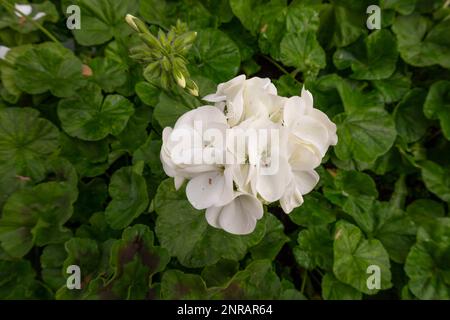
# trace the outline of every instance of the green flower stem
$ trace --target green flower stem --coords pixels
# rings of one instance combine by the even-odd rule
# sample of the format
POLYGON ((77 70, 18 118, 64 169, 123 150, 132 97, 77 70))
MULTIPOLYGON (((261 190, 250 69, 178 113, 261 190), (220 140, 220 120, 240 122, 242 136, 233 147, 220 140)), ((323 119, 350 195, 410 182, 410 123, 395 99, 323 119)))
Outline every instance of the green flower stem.
POLYGON ((295 70, 294 73, 290 73, 282 66, 276 61, 270 57, 265 55, 262 55, 262 57, 271 63, 281 71, 285 74, 291 77, 295 82, 301 86, 303 86, 303 84, 295 78, 296 73, 297 75, 298 70, 295 70))
POLYGON ((306 288, 306 284, 308 277, 308 273, 306 269, 305 268, 303 277, 302 281, 301 290, 302 295, 304 292, 305 286, 306 288))
POLYGON ((47 37, 56 43, 61 44, 58 40, 53 34, 40 24, 35 21, 31 19, 20 11, 15 9, 13 6, 4 0, 0 0, 2 5, 9 11, 13 14, 17 13, 18 14, 22 17, 24 17, 27 21, 31 22, 34 26, 41 30, 47 37))

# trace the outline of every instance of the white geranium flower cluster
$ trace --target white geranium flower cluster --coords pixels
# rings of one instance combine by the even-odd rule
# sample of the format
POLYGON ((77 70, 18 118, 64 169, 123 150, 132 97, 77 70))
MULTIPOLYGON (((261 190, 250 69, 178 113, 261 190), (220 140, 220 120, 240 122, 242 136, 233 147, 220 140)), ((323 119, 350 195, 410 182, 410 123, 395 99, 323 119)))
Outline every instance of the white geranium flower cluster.
POLYGON ((336 127, 324 113, 313 107, 313 98, 310 92, 303 88, 301 95, 288 98, 277 95, 277 90, 270 80, 256 77, 249 79, 242 75, 219 85, 216 93, 205 96, 204 100, 214 104, 197 108, 186 113, 179 118, 173 128, 166 127, 163 132, 163 143, 160 156, 166 173, 174 179, 177 190, 187 179, 186 194, 192 206, 198 209, 206 209, 206 219, 211 226, 222 229, 233 234, 249 234, 255 229, 256 223, 263 215, 263 204, 279 201, 284 212, 289 213, 303 203, 303 196, 311 191, 319 181, 319 177, 314 169, 319 166, 329 146, 337 143, 336 127))

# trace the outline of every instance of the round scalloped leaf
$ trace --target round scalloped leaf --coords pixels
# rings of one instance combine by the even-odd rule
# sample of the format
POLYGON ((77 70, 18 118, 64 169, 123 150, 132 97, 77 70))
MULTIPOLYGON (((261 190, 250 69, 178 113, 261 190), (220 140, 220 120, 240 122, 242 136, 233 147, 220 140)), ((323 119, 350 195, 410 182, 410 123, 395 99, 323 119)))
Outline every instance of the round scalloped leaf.
POLYGON ((82 87, 87 83, 82 74, 82 63, 73 53, 73 52, 59 44, 47 42, 33 46, 16 58, 15 63, 15 72, 14 77, 18 88, 23 91, 30 94, 38 94, 50 91, 54 96, 61 97, 68 97, 73 95, 82 87))
POLYGON ((39 111, 29 108, 7 108, 0 110, 0 165, 1 171, 8 171, 13 173, 17 176, 27 177, 36 180, 42 179, 45 173, 45 159, 57 150, 59 143, 58 138, 59 134, 58 130, 52 123, 45 119, 39 117, 39 111))
POLYGON ((184 187, 176 191, 171 178, 161 182, 154 200, 154 207, 158 215, 156 222, 156 233, 161 245, 167 249, 171 255, 177 257, 181 264, 188 267, 201 267, 214 264, 222 258, 233 260, 239 260, 243 258, 247 251, 248 247, 255 245, 260 241, 265 232, 265 218, 259 221, 255 230, 252 234, 244 236, 230 234, 222 230, 209 226, 204 215, 204 211, 200 211, 193 208, 186 198, 184 187))
POLYGON ((133 104, 123 96, 114 94, 114 95, 103 96, 99 87, 92 87, 77 96, 61 100, 58 105, 58 116, 61 121, 62 127, 70 136, 79 138, 83 140, 92 141, 100 140, 108 136, 109 134, 116 135, 120 134, 126 126, 129 119, 134 112, 133 104))
POLYGON ((336 225, 336 229, 334 239, 334 257, 333 272, 337 279, 347 284, 364 293, 371 295, 375 294, 380 290, 376 288, 370 288, 367 284, 370 273, 367 272, 369 266, 377 266, 380 271, 380 289, 387 289, 392 286, 389 256, 380 241, 373 239, 366 240, 359 228, 345 221, 341 220, 336 225))

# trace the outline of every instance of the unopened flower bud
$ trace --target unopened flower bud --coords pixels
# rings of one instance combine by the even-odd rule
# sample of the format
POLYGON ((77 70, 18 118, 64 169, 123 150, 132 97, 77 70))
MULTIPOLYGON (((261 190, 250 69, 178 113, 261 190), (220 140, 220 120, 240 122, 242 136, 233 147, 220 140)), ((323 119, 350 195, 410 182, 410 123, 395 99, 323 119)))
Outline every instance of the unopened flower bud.
POLYGON ((125 19, 129 26, 130 25, 135 31, 139 32, 139 29, 134 20, 134 19, 138 19, 137 18, 130 14, 127 14, 125 18, 125 19))
POLYGON ((139 35, 141 39, 146 43, 149 48, 154 49, 159 49, 161 48, 161 44, 159 40, 153 35, 150 33, 140 33, 139 35))
POLYGON ((177 83, 180 87, 184 89, 186 86, 186 80, 182 73, 180 72, 175 72, 174 75, 174 77, 177 83))
POLYGON ((190 94, 194 96, 198 96, 199 94, 199 89, 197 85, 192 79, 188 79, 187 83, 186 88, 190 94))

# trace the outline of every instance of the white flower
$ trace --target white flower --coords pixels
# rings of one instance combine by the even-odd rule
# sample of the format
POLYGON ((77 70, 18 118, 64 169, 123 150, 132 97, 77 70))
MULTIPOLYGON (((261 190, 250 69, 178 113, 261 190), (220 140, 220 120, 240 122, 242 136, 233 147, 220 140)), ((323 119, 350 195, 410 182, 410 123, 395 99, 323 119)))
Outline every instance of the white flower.
POLYGON ((224 136, 227 125, 225 116, 217 108, 210 106, 203 106, 186 113, 177 120, 174 129, 167 127, 163 130, 163 143, 160 156, 164 169, 167 175, 174 178, 177 190, 180 187, 186 178, 191 178, 201 173, 219 170, 224 166, 216 164, 207 164, 202 161, 204 156, 217 153, 222 154, 224 146, 212 144, 203 140, 202 130, 212 128, 219 130, 224 136), (195 160, 199 158, 200 162, 195 160))
POLYGON ((216 93, 206 96, 204 100, 214 103, 214 106, 204 106, 188 112, 179 118, 174 127, 163 129, 163 145, 161 151, 161 158, 165 172, 175 180, 177 190, 187 179, 186 192, 187 198, 195 209, 206 209, 206 219, 211 226, 239 235, 248 234, 254 230, 257 222, 263 215, 263 204, 279 201, 284 212, 289 213, 304 202, 303 196, 312 191, 319 181, 319 176, 315 170, 319 166, 329 147, 337 143, 336 127, 323 112, 313 107, 313 98, 311 93, 303 88, 300 96, 287 98, 278 96, 276 88, 269 79, 255 78, 248 79, 242 75, 218 86, 216 93))
POLYGON ((263 210, 262 203, 254 196, 243 193, 236 192, 233 200, 224 206, 216 207, 209 207, 206 211, 206 219, 211 226, 222 229, 232 234, 243 235, 253 232, 256 226, 257 220, 261 219, 263 215, 263 210))
POLYGON ((219 84, 216 93, 205 96, 203 99, 209 102, 214 102, 216 107, 223 111, 226 115, 230 126, 234 126, 247 118, 262 115, 267 115, 271 106, 270 99, 276 97, 277 91, 275 87, 268 78, 263 79, 257 77, 247 80, 244 74, 237 77, 225 83, 219 84))
POLYGON ((10 48, 2 45, 0 45, 0 59, 5 59, 5 58, 7 54, 10 50, 10 48))
MULTIPOLYGON (((30 16, 32 13, 32 6, 27 4, 15 4, 15 9, 21 13, 26 16, 30 16)), ((46 13, 42 12, 37 12, 32 18, 32 20, 38 20, 46 15, 46 13)), ((21 17, 21 15, 17 12, 16 11, 16 16, 21 17)))
MULTIPOLYGON (((239 133, 250 132, 254 132, 254 139, 247 139, 245 149, 245 155, 248 160, 246 163, 234 165, 234 178, 239 190, 245 192, 260 196, 264 200, 268 202, 273 202, 279 200, 289 180, 289 169, 287 149, 287 131, 279 124, 274 123, 266 118, 247 119, 234 129, 239 133)), ((233 153, 237 150, 227 150, 233 153)))
POLYGON ((327 150, 330 145, 336 145, 337 141, 336 129, 336 125, 330 121, 328 117, 320 110, 313 108, 313 98, 310 92, 303 88, 301 97, 296 96, 286 99, 283 108, 283 121, 285 126, 289 128, 292 134, 301 141, 308 143, 312 146, 315 147, 322 157, 324 156, 327 150))

